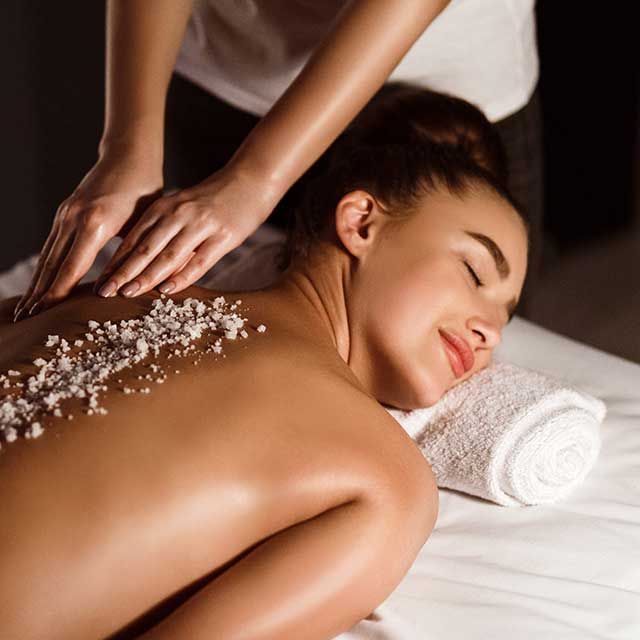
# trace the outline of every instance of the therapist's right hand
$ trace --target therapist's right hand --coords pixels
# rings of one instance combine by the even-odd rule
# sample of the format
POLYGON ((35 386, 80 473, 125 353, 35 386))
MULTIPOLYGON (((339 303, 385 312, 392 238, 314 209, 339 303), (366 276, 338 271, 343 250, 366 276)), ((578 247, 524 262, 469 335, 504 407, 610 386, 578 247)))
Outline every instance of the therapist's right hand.
POLYGON ((162 195, 163 182, 162 164, 139 153, 113 152, 101 156, 71 195, 62 202, 58 208, 48 237, 41 251, 35 271, 28 288, 17 304, 14 313, 14 322, 27 315, 36 301, 48 292, 48 299, 57 303, 66 297, 92 266, 97 255, 110 239, 116 236, 124 237, 140 217, 146 208, 162 195))

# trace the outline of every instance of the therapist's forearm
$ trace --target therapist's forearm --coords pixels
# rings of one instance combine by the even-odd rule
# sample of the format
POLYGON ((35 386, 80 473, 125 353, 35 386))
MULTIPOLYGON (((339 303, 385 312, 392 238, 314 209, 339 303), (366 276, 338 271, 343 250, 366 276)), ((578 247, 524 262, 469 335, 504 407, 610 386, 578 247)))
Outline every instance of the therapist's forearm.
POLYGON ((250 133, 231 159, 228 165, 255 175, 276 188, 282 196, 338 136, 382 85, 416 40, 448 3, 448 0, 355 0, 346 10, 291 85, 250 133))
POLYGON ((108 0, 106 8, 105 110, 104 127, 99 150, 103 152, 114 146, 141 146, 150 154, 162 155, 165 107, 167 88, 194 0, 108 0))

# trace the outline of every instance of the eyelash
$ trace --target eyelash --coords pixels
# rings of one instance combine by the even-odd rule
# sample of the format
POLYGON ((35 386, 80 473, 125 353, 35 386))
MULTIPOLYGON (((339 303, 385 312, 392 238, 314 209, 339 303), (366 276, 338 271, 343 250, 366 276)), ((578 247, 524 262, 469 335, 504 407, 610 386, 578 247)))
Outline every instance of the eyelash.
POLYGON ((463 261, 468 270, 472 276, 475 282, 477 287, 483 286, 484 283, 482 282, 468 262, 464 261, 463 261))

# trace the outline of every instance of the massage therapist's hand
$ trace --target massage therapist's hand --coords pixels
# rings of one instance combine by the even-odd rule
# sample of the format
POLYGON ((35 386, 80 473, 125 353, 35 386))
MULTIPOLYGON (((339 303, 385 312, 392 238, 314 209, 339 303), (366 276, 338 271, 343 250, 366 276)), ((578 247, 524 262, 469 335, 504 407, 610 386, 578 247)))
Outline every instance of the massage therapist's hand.
POLYGON ((37 304, 31 315, 51 306, 64 299, 91 267, 98 253, 111 238, 125 235, 148 205, 161 196, 163 183, 162 172, 162 162, 150 154, 120 150, 104 153, 73 192, 58 208, 48 237, 41 251, 35 271, 28 288, 16 306, 15 322, 25 316, 37 304))
POLYGON ((94 291, 107 297, 115 295, 117 291, 126 296, 136 296, 147 292, 160 284, 159 291, 176 293, 196 282, 225 255, 238 246, 265 221, 283 194, 250 172, 238 170, 227 165, 195 186, 160 197, 142 215, 124 239, 96 283, 94 291))

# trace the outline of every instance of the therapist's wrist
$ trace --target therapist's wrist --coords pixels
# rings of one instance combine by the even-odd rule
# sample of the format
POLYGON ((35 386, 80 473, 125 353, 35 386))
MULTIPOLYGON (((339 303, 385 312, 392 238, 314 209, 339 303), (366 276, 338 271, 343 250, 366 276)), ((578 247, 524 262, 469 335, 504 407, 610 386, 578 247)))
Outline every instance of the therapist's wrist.
POLYGON ((226 164, 224 170, 231 175, 248 185, 253 185, 253 189, 259 189, 261 196, 267 205, 275 207, 286 193, 290 186, 286 178, 275 171, 271 165, 257 161, 253 158, 243 156, 236 154, 226 164))
POLYGON ((153 180, 163 182, 163 150, 152 145, 143 143, 137 144, 130 141, 111 142, 99 145, 98 154, 98 164, 126 170, 144 176, 155 176, 153 180))
POLYGON ((127 131, 104 131, 98 146, 98 154, 101 159, 105 156, 125 156, 145 160, 150 163, 162 164, 164 151, 163 132, 150 131, 140 128, 133 128, 127 131))

